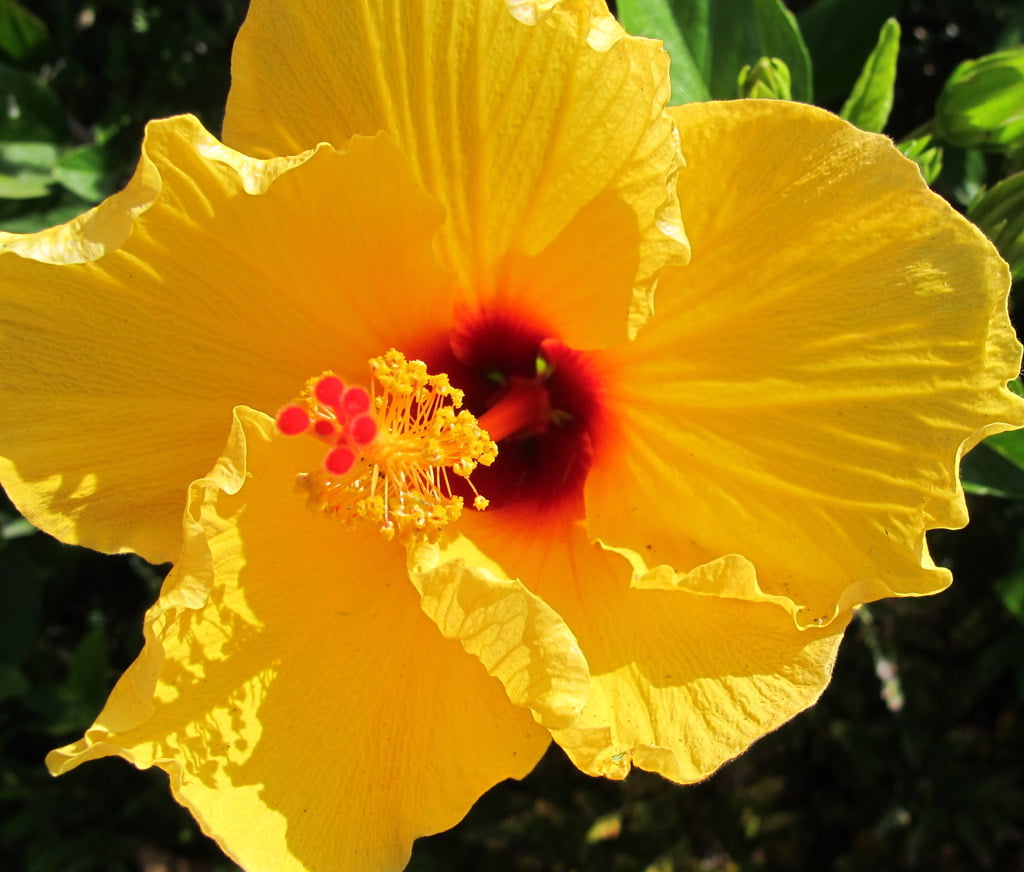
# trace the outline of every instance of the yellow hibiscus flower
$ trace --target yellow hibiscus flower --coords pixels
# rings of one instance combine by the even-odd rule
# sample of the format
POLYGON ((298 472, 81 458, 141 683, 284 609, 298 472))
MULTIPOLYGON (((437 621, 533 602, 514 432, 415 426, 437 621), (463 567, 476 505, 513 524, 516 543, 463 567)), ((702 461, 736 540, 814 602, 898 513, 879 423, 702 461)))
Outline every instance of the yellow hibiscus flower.
POLYGON ((884 596, 931 594, 950 581, 929 559, 924 532, 967 522, 957 463, 984 435, 1024 424, 1023 404, 1004 387, 1021 363, 1006 311, 1008 270, 982 235, 934 195, 892 144, 810 106, 756 100, 666 108, 668 60, 657 44, 625 35, 600 0, 254 0, 236 47, 223 145, 187 116, 151 123, 138 169, 127 188, 75 222, 34 235, 0 237, 0 342, 4 364, 0 478, 14 501, 38 526, 69 542, 176 563, 145 623, 146 645, 83 740, 50 754, 55 773, 107 754, 168 771, 173 792, 232 858, 252 870, 400 869, 415 837, 451 827, 491 784, 529 772, 553 738, 585 773, 622 778, 634 764, 681 783, 699 780, 820 696, 853 607, 884 596))

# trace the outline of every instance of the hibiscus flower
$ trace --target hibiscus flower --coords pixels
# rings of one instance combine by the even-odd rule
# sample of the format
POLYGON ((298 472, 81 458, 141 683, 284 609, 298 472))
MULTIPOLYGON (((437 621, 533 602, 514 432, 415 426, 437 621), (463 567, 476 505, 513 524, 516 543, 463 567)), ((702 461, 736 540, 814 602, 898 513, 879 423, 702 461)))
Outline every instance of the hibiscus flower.
POLYGON ((1023 404, 1006 389, 1021 356, 1006 314, 1008 270, 982 235, 933 194, 892 144, 810 106, 756 100, 667 108, 668 61, 658 44, 626 35, 599 0, 363 0, 352 2, 254 0, 236 47, 223 145, 188 116, 151 123, 129 186, 75 222, 33 235, 0 237, 0 344, 3 363, 0 480, 31 521, 65 541, 175 564, 145 622, 145 647, 83 739, 49 756, 54 773, 109 754, 168 771, 173 792, 232 858, 251 870, 400 869, 415 837, 448 828, 496 781, 529 773, 553 738, 583 772, 620 778, 636 765, 682 783, 700 780, 819 697, 854 607, 883 596, 931 594, 950 580, 927 556, 926 530, 966 523, 958 459, 987 434, 1024 424, 1023 404))

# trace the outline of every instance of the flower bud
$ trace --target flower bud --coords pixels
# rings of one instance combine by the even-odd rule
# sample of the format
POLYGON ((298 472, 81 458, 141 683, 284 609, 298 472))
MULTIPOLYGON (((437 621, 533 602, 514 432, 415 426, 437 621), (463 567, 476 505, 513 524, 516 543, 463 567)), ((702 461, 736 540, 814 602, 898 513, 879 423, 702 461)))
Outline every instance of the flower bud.
POLYGON ((791 73, 785 62, 778 58, 770 57, 761 57, 754 66, 746 65, 741 69, 738 77, 739 95, 744 98, 756 98, 792 100, 791 73))
POLYGON ((977 147, 995 150, 1011 150, 1024 144, 1024 47, 1017 47, 961 63, 954 71, 946 83, 936 105, 935 129, 943 140, 961 147, 977 147))

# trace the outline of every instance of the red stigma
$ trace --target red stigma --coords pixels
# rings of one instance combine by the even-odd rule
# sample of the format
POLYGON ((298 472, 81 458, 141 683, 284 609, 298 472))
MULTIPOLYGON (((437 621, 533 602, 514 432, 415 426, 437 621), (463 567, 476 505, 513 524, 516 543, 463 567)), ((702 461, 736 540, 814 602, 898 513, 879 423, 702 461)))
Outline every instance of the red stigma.
POLYGON ((283 435, 297 435, 306 431, 310 424, 310 419, 305 409, 296 405, 289 405, 279 411, 276 421, 278 429, 283 435))
POLYGON ((360 387, 351 387, 344 392, 343 404, 344 410, 348 415, 360 415, 366 412, 370 409, 371 400, 367 391, 360 387))
POLYGON ((351 470, 356 460, 356 454, 349 449, 344 447, 339 447, 330 451, 324 459, 324 466, 327 471, 336 475, 343 475, 351 470))
POLYGON ((366 445, 373 441, 377 434, 378 429, 375 421, 369 415, 362 415, 352 420, 347 426, 348 434, 354 442, 360 445, 366 445))
POLYGON ((341 379, 335 376, 324 376, 317 381, 314 391, 315 395, 318 400, 326 405, 336 407, 340 406, 342 394, 344 390, 344 385, 341 379))
POLYGON ((361 386, 346 387, 340 378, 332 374, 326 374, 308 384, 306 394, 294 403, 282 408, 277 417, 277 426, 280 433, 291 436, 308 433, 327 445, 329 449, 323 461, 323 468, 334 476, 343 476, 352 469, 378 435, 379 427, 372 411, 374 403, 369 392, 361 386))

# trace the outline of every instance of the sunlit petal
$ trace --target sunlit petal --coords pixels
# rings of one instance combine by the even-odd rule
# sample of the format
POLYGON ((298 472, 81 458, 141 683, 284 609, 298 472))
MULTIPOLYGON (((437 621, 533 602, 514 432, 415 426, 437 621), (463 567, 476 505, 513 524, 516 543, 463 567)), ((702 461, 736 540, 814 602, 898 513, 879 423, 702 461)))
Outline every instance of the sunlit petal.
POLYGON ((229 447, 209 477, 194 484, 184 554, 146 620, 146 649, 117 685, 104 711, 82 741, 50 754, 49 765, 57 773, 99 756, 120 755, 141 767, 156 765, 168 771, 175 794, 236 861, 250 869, 296 870, 313 869, 386 870, 404 866, 413 838, 452 826, 484 790, 503 778, 524 776, 550 741, 526 709, 511 705, 502 687, 457 642, 444 639, 420 608, 420 598, 407 577, 405 552, 370 531, 348 529, 310 511, 294 489, 295 470, 318 459, 313 441, 275 439, 267 416, 239 408, 229 447))
POLYGON ((424 611, 436 622, 445 637, 460 639, 467 651, 478 657, 490 673, 501 680, 514 703, 533 709, 539 722, 548 727, 566 726, 578 716, 587 699, 589 676, 587 664, 573 635, 559 615, 518 580, 500 576, 483 567, 468 565, 461 558, 446 559, 443 550, 425 543, 413 563, 413 580, 421 594, 424 611))
MULTIPOLYGON (((959 457, 984 435, 1024 423, 1022 403, 1004 387, 1020 368, 1020 351, 1006 314, 1007 269, 981 234, 926 187, 915 165, 903 158, 886 138, 861 132, 816 108, 770 101, 688 105, 675 111, 689 161, 679 188, 695 253, 690 267, 666 273, 659 287, 656 317, 617 361, 622 368, 608 396, 622 439, 595 464, 587 484, 588 530, 609 544, 629 548, 649 567, 664 563, 683 573, 732 553, 757 577, 757 590, 793 600, 802 625, 830 620, 853 604, 889 595, 931 593, 948 584, 949 572, 933 567, 923 539, 927 528, 963 526, 967 519, 957 473, 959 457)), ((707 575, 700 570, 680 583, 706 591, 707 575)))
POLYGON ((496 573, 520 572, 534 592, 568 622, 588 660, 591 676, 589 701, 573 725, 551 732, 581 770, 620 779, 635 765, 682 783, 700 780, 763 736, 815 702, 829 682, 836 651, 850 613, 826 627, 798 630, 788 604, 746 588, 734 566, 721 565, 719 589, 709 596, 685 589, 672 574, 659 571, 632 575, 628 561, 588 540, 582 525, 567 519, 537 527, 527 518, 512 519, 497 513, 466 519, 466 537, 452 545, 453 552, 496 573))
POLYGON ((5 412, 0 438, 0 477, 13 500, 34 523, 62 539, 107 551, 135 551, 158 563, 175 558, 180 540, 180 517, 187 483, 204 473, 221 451, 234 404, 244 402, 272 413, 311 375, 332 368, 365 376, 368 357, 414 336, 437 334, 447 317, 451 295, 445 275, 434 264, 430 244, 442 217, 436 203, 417 189, 399 154, 385 137, 352 141, 344 155, 327 146, 288 160, 255 161, 223 147, 190 116, 150 124, 139 169, 126 190, 70 225, 27 236, 1 236, 0 400, 5 412))
POLYGON ((534 258, 567 233, 575 240, 588 236, 599 264, 615 251, 620 229, 639 238, 630 253, 634 276, 609 297, 581 281, 568 281, 556 306, 564 313, 591 311, 577 326, 570 316, 562 339, 589 347, 624 336, 623 312, 632 305, 635 323, 647 316, 649 286, 659 266, 686 253, 672 182, 680 160, 674 127, 663 111, 669 92, 668 59, 658 43, 628 36, 609 14, 603 0, 451 2, 447 0, 353 0, 344 3, 255 1, 236 44, 224 135, 228 144, 258 156, 293 154, 324 139, 338 145, 357 133, 391 132, 412 161, 419 179, 448 209, 440 240, 445 260, 457 272, 464 292, 483 302, 512 292, 549 310, 544 288, 512 283, 518 258, 534 258), (608 226, 594 221, 594 209, 626 210, 608 226), (341 61, 345 74, 333 74, 341 61))

